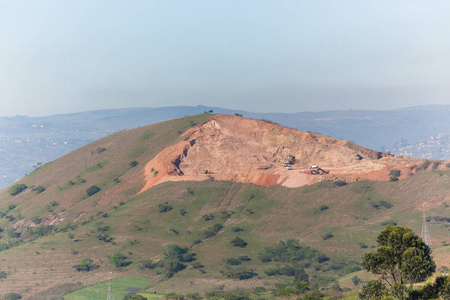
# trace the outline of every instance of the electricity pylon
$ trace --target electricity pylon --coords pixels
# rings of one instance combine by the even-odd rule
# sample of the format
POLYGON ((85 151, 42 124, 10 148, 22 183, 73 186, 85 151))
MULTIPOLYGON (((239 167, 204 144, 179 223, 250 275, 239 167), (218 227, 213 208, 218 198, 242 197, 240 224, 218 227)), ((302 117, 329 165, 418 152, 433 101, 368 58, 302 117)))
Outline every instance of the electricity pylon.
POLYGON ((422 228, 421 237, 425 244, 431 249, 432 249, 432 244, 430 236, 427 225, 427 221, 426 217, 425 208, 426 202, 424 202, 423 205, 423 221, 422 228))

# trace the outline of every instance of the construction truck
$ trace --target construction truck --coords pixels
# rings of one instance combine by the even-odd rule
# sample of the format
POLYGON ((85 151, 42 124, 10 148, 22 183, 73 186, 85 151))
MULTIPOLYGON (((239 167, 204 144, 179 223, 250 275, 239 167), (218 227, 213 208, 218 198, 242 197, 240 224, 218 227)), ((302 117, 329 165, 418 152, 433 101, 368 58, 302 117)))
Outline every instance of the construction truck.
POLYGON ((316 168, 315 168, 308 170, 303 171, 303 173, 310 175, 324 175, 329 174, 329 171, 323 169, 319 167, 318 167, 316 168))
POLYGON ((211 173, 210 169, 206 169, 201 171, 203 172, 201 173, 206 174, 210 174, 211 173))

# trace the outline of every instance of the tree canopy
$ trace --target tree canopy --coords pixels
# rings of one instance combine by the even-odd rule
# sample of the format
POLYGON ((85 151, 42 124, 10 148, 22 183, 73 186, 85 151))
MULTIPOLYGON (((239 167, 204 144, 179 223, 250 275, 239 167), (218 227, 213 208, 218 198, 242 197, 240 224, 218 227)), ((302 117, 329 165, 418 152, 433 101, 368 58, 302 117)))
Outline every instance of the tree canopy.
POLYGON ((432 274, 436 267, 431 255, 431 250, 410 228, 393 225, 389 225, 380 233, 377 239, 378 247, 375 252, 371 252, 365 253, 362 259, 362 265, 365 270, 378 276, 379 280, 378 283, 374 281, 368 283, 363 289, 361 296, 362 299, 377 299, 371 298, 370 294, 379 296, 379 294, 386 294, 388 290, 385 286, 389 287, 390 294, 400 299, 405 299, 406 295, 412 291, 412 284, 418 282, 426 280, 432 274), (409 288, 404 284, 410 284, 409 288))

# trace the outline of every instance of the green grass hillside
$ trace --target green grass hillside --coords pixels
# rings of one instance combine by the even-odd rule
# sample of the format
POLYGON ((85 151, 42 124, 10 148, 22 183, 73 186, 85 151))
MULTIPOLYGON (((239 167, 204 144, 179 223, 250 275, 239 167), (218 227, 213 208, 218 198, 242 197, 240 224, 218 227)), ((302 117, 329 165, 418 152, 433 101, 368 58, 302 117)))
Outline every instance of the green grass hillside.
POLYGON ((15 292, 27 297, 40 294, 46 300, 45 291, 61 287, 61 295, 81 286, 62 289, 69 284, 79 282, 84 286, 94 285, 127 275, 138 275, 148 278, 150 282, 141 290, 146 293, 158 293, 177 292, 181 293, 244 289, 262 286, 268 289, 278 283, 292 281, 293 277, 281 274, 291 267, 304 269, 315 287, 331 286, 340 278, 343 285, 353 288, 347 281, 359 270, 358 263, 362 254, 374 247, 377 234, 388 224, 394 223, 412 228, 416 233, 420 233, 422 222, 422 203, 427 202, 430 218, 428 223, 435 249, 435 256, 438 266, 448 265, 450 255, 448 241, 450 222, 450 171, 424 171, 404 180, 393 182, 376 182, 362 181, 342 186, 326 181, 310 186, 293 189, 282 187, 261 187, 249 184, 215 181, 162 183, 136 196, 144 184, 144 165, 160 151, 182 139, 181 133, 191 127, 206 121, 211 115, 205 114, 170 121, 117 133, 95 142, 41 167, 17 183, 14 193, 21 183, 28 187, 13 196, 5 189, 0 194, 0 216, 0 270, 5 272, 5 278, 0 281, 0 294, 15 292), (186 248, 183 265, 173 272, 168 272, 169 257, 167 250, 170 243, 186 248), (85 258, 92 259, 91 272, 77 271, 73 266, 77 265, 85 258), (114 266, 110 259, 119 253, 126 257, 121 267, 114 266), (274 256, 268 261, 263 258, 268 254, 283 251, 291 256, 274 256), (249 273, 251 278, 242 280, 235 278, 249 273), (288 246, 282 249, 280 239, 288 246), (160 265, 163 258, 166 262, 165 266, 160 265))

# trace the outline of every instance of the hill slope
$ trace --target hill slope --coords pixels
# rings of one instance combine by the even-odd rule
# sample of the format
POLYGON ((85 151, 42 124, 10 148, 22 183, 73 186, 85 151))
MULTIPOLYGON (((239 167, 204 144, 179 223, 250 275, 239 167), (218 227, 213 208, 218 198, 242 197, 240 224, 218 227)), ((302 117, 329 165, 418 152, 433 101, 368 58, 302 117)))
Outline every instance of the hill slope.
MULTIPOLYGON (((321 165, 330 167, 330 177, 335 172, 349 181, 356 179, 354 174, 370 174, 363 166, 374 165, 388 173, 389 168, 408 169, 412 161, 399 158, 385 157, 379 153, 346 142, 243 118, 204 114, 170 121, 117 133, 88 145, 39 168, 17 183, 28 185, 27 189, 12 197, 5 189, 0 193, 1 235, 0 269, 8 273, 0 286, 0 294, 17 291, 27 298, 66 283, 81 282, 86 285, 102 282, 127 273, 140 274, 152 279, 150 291, 205 291, 219 286, 226 290, 242 287, 272 285, 284 278, 265 275, 264 270, 276 267, 276 262, 264 263, 258 259, 258 254, 281 239, 298 239, 301 245, 315 248, 332 259, 306 268, 313 282, 319 283, 347 273, 366 249, 375 243, 375 237, 385 224, 392 222, 408 226, 419 232, 421 224, 421 204, 427 200, 431 216, 430 229, 439 265, 449 265, 449 250, 441 242, 447 239, 450 224, 446 218, 450 196, 450 174, 441 163, 434 172, 425 171, 404 175, 406 179, 395 182, 360 181, 341 187, 322 176, 306 175, 308 185, 296 188, 283 187, 288 180, 279 179, 319 161, 321 165), (206 273, 199 272, 192 264, 168 280, 163 280, 160 269, 142 269, 141 260, 159 260, 169 242, 191 247, 206 273), (223 260, 244 254, 253 259, 241 265, 259 275, 254 278, 238 282, 220 273, 229 270, 223 260), (115 268, 107 258, 118 251, 128 256, 132 264, 124 268, 115 268), (71 268, 87 257, 91 258, 100 268, 86 273, 71 268), (294 170, 288 171, 280 165, 287 154, 296 155, 294 170), (230 241, 239 235, 248 245, 243 248, 231 246, 230 241), (261 186, 249 184, 271 176, 278 176, 277 180, 261 186), (210 167, 214 174, 210 177, 200 173, 204 167, 210 167), (92 185, 101 189, 90 196, 87 191, 92 185), (212 235, 208 234, 215 223, 220 226, 212 235)), ((414 161, 420 166, 424 161, 414 161)))

